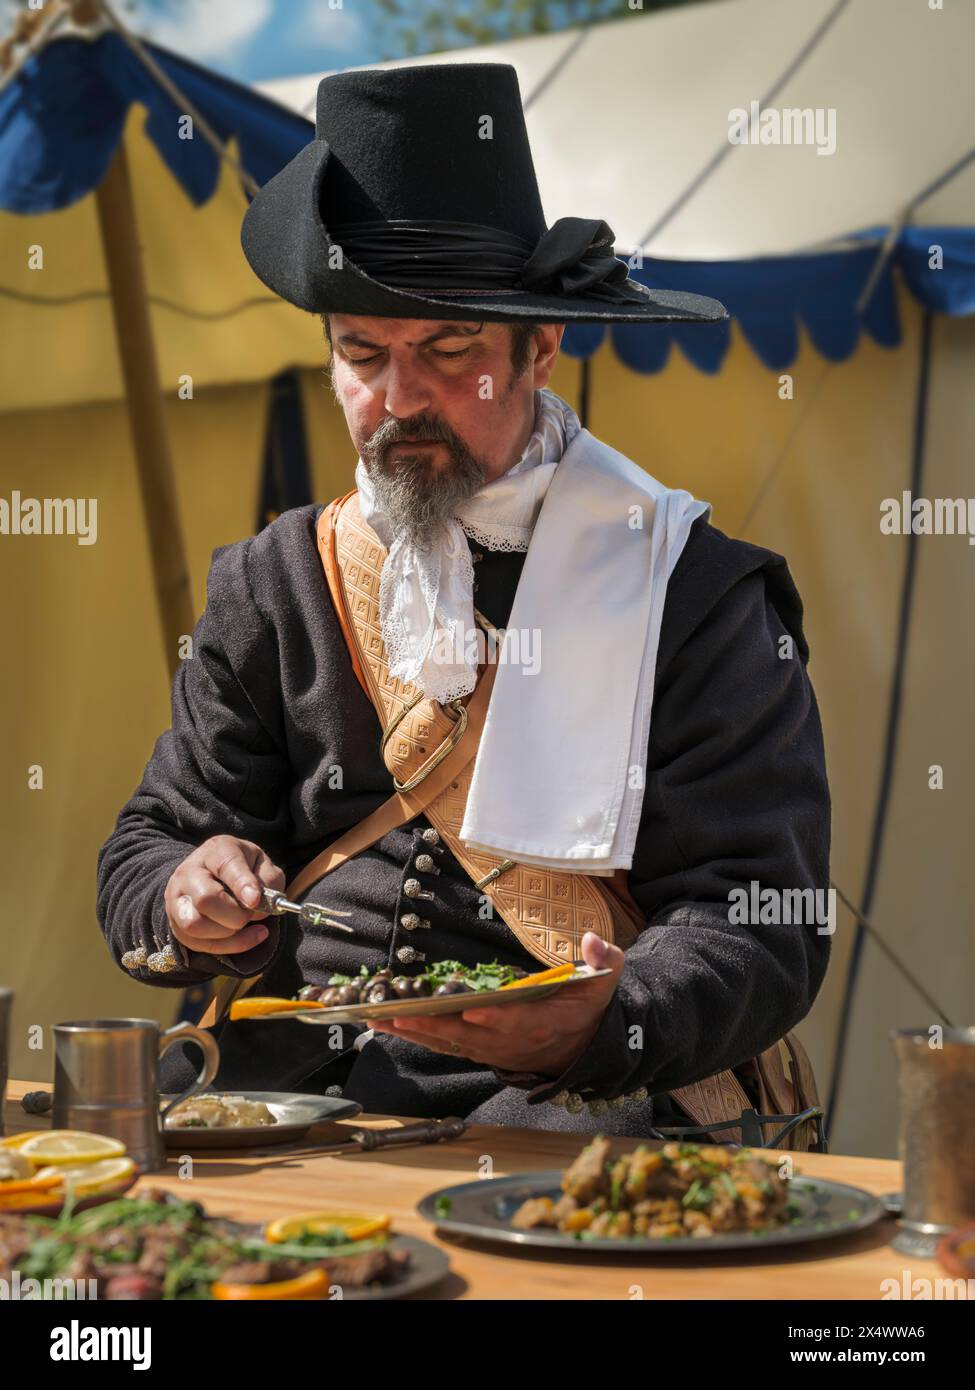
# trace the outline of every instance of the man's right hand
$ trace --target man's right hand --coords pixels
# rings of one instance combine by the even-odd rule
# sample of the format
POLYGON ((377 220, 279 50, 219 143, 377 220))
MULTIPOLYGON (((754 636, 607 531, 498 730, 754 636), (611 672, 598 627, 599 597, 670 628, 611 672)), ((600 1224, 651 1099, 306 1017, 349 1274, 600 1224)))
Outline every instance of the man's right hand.
POLYGON ((208 839, 187 857, 172 874, 165 889, 164 901, 172 933, 188 950, 217 955, 235 955, 251 949, 266 940, 269 929, 258 922, 268 915, 261 907, 262 886, 282 890, 286 887, 286 876, 255 843, 222 834, 208 839))

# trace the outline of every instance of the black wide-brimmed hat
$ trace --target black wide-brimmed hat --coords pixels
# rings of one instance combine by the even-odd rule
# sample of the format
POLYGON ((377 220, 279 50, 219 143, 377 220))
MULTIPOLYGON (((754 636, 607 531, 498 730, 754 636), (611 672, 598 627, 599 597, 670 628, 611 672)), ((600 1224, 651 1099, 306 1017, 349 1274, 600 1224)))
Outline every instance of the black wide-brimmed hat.
POLYGON ((315 138, 256 194, 244 217, 241 242, 248 261, 261 280, 284 299, 310 312, 404 318, 555 322, 715 322, 729 317, 720 302, 700 295, 647 288, 628 276, 626 264, 614 255, 614 232, 602 220, 565 216, 546 228, 514 67, 502 64, 434 64, 407 68, 349 71, 324 78, 318 88, 315 138))

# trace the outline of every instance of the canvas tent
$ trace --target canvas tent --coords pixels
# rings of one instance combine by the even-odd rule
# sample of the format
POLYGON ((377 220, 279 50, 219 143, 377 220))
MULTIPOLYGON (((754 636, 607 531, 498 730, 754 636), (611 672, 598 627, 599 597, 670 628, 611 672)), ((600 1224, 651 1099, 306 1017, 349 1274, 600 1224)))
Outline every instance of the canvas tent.
MULTIPOLYGON (((662 479, 712 501, 717 526, 786 554, 806 604, 813 676, 824 719, 834 805, 834 878, 928 990, 924 999, 841 908, 829 980, 801 1033, 826 1084, 849 1017, 832 1139, 842 1151, 894 1152, 890 1025, 939 1022, 934 1003, 959 1024, 971 993, 973 890, 963 869, 975 780, 968 716, 973 660, 962 622, 972 597, 971 554, 963 537, 884 537, 877 524, 880 500, 909 487, 928 496, 963 497, 973 417, 975 212, 967 153, 973 116, 962 60, 975 35, 972 12, 887 0, 781 5, 772 0, 717 2, 449 56, 451 61, 510 60, 518 69, 547 216, 605 216, 624 255, 643 249, 645 282, 713 294, 729 305, 734 321, 716 328, 570 329, 553 386, 586 415, 590 428, 662 479), (727 145, 728 111, 756 99, 768 106, 836 109, 836 153, 824 157, 808 146, 727 145), (900 228, 863 311, 857 308, 890 225, 900 228), (928 789, 930 765, 945 767, 944 790, 928 789), (929 245, 941 245, 944 270, 929 270, 929 245), (900 226, 905 206, 931 186, 933 190, 900 226)), ((152 586, 90 184, 43 208, 0 212, 0 491, 100 497, 103 540, 86 549, 55 536, 0 545, 0 576, 20 679, 4 687, 5 880, 22 906, 2 957, 31 1023, 70 1016, 78 1009, 168 1014, 172 997, 127 984, 93 933, 94 854, 167 720, 166 673, 153 613, 152 586), (24 267, 24 246, 44 243, 43 289, 24 267), (26 766, 45 767, 44 793, 27 791, 26 766)), ((130 164, 195 608, 200 611, 209 550, 252 530, 271 378, 298 367, 314 496, 324 501, 347 487, 354 459, 343 423, 323 387, 319 324, 271 299, 245 268, 236 239, 245 196, 233 167, 166 139, 166 116, 147 86, 116 96, 130 164), (176 383, 190 374, 194 399, 180 399, 176 383)), ((311 128, 262 98, 153 49, 260 183, 311 136, 311 128)), ((106 36, 53 42, 0 101, 0 176, 10 172, 8 140, 51 59, 76 66, 59 99, 74 91, 106 36)), ((267 86, 264 93, 306 115, 320 75, 267 86)), ((14 1072, 46 1077, 51 1061, 16 1039, 14 1072)), ((115 89, 123 54, 90 79, 115 89)), ((57 189, 60 178, 39 162, 39 186, 57 189)))
MULTIPOLYGON (((880 531, 880 503, 887 498, 967 499, 975 414, 970 384, 975 378, 975 99, 967 73, 975 39, 975 9, 902 0, 718 0, 592 27, 451 53, 450 62, 508 61, 517 66, 547 219, 576 215, 606 218, 644 283, 713 295, 729 305, 733 322, 712 327, 570 327, 563 349, 578 360, 589 427, 665 481, 712 501, 718 527, 786 554, 805 601, 812 673, 823 716, 834 806, 832 877, 854 908, 839 906, 831 969, 816 1006, 800 1029, 831 1102, 832 1143, 846 1152, 894 1153, 896 1142, 895 1078, 889 1028, 969 1023, 975 971, 975 891, 965 871, 968 828, 975 812, 975 754, 969 729, 974 650, 958 620, 975 598, 972 550, 963 535, 889 536, 880 531), (784 112, 820 113, 818 144, 764 143, 755 101, 786 129, 784 112), (747 142, 729 142, 730 112, 748 112, 747 142)), ((320 73, 261 85, 264 92, 310 116, 320 73)))

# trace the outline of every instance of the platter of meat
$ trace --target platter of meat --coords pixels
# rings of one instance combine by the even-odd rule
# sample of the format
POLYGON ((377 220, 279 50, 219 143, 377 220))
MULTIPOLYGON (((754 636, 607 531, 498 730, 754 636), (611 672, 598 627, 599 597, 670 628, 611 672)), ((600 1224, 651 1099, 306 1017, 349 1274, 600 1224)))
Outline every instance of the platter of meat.
MULTIPOLYGON (((164 1141, 168 1149, 229 1148, 260 1146, 293 1142, 303 1137, 315 1124, 352 1118, 361 1112, 361 1105, 343 1098, 297 1093, 258 1091, 235 1092, 210 1092, 189 1098, 171 1110, 164 1124, 164 1141)), ((159 1098, 162 1104, 172 1101, 173 1096, 164 1095, 159 1098)))
POLYGON ((546 1171, 471 1182, 431 1193, 419 1204, 418 1212, 445 1233, 522 1246, 589 1252, 702 1253, 784 1245, 839 1236, 866 1228, 885 1214, 882 1201, 863 1190, 829 1180, 785 1174, 778 1154, 736 1146, 668 1143, 651 1148, 645 1144, 613 1158, 608 1139, 597 1135, 565 1171, 546 1171))
POLYGON ((264 1229, 208 1216, 200 1204, 156 1188, 134 1197, 125 1197, 85 1211, 66 1210, 57 1220, 15 1213, 0 1216, 0 1276, 24 1298, 64 1297, 64 1280, 84 1281, 82 1297, 106 1300, 322 1301, 394 1299, 429 1288, 443 1278, 449 1267, 448 1256, 428 1242, 390 1230, 388 1218, 358 1218, 358 1226, 344 1212, 322 1221, 279 1221, 264 1229))
POLYGON ((305 985, 294 999, 245 996, 231 1003, 230 1019, 296 1019, 317 1026, 407 1017, 460 1013, 470 1008, 523 1003, 607 974, 573 962, 530 974, 519 968, 493 962, 486 965, 466 966, 456 960, 433 963, 417 975, 396 975, 388 967, 374 971, 363 965, 358 977, 333 973, 323 986, 305 985))

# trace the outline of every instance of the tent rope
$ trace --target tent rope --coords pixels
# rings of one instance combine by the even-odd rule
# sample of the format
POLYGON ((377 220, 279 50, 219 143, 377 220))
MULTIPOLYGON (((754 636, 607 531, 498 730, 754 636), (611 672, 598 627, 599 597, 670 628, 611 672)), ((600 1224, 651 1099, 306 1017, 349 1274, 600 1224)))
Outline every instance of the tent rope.
POLYGON ((10 35, 0 43, 0 94, 13 82, 29 59, 44 48, 57 30, 69 17, 77 23, 91 22, 83 17, 90 13, 90 0, 55 0, 55 8, 45 10, 23 11, 17 15, 10 35), (17 46, 22 46, 21 52, 15 56, 17 46))
POLYGON ((204 138, 218 156, 232 168, 251 198, 259 191, 259 185, 232 153, 206 120, 155 61, 142 42, 113 11, 107 0, 94 0, 106 19, 178 109, 190 116, 204 138))
POLYGON ((93 28, 101 21, 115 31, 178 110, 190 116, 202 136, 221 160, 231 167, 250 197, 254 197, 259 189, 258 183, 233 154, 201 113, 162 69, 141 41, 114 12, 107 0, 52 0, 57 8, 47 11, 24 11, 18 16, 11 34, 0 46, 0 93, 14 81, 30 58, 41 52, 68 19, 81 28, 93 28), (22 51, 14 57, 14 49, 23 44, 22 51))
POLYGON ((918 976, 914 974, 889 944, 877 926, 859 910, 832 878, 829 885, 834 888, 839 899, 854 917, 856 926, 861 927, 867 932, 891 963, 947 1027, 955 1026, 946 1012, 928 990, 918 976))
POLYGON ((870 301, 882 274, 894 250, 904 228, 911 219, 917 206, 954 178, 975 159, 974 147, 927 185, 903 206, 894 218, 881 244, 879 252, 856 305, 858 312, 863 313, 870 301))
MULTIPOLYGON (((703 185, 730 153, 733 146, 726 140, 704 167, 661 215, 638 240, 638 245, 641 250, 645 249, 703 185)), ((764 109, 778 94, 787 81, 792 77, 815 50, 849 4, 851 0, 838 0, 834 7, 805 42, 786 68, 759 101, 759 110, 764 109)))

